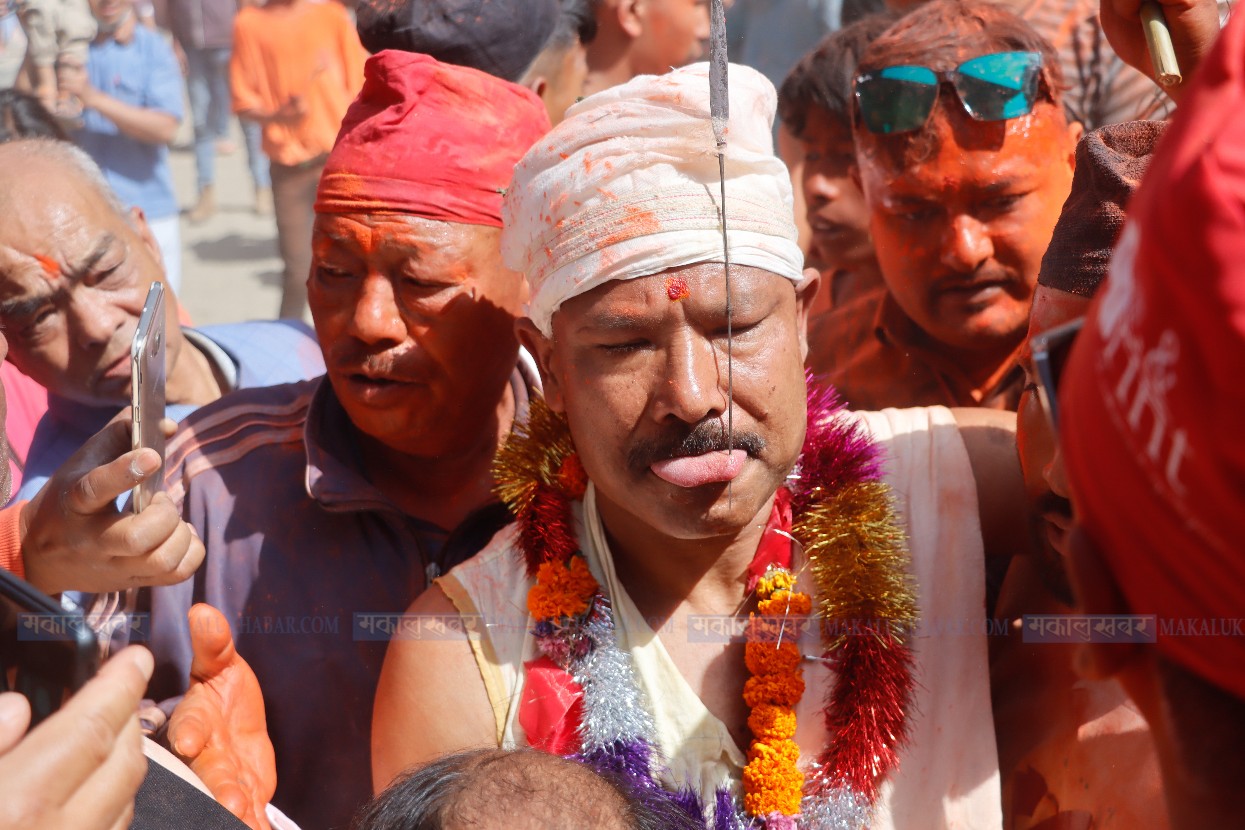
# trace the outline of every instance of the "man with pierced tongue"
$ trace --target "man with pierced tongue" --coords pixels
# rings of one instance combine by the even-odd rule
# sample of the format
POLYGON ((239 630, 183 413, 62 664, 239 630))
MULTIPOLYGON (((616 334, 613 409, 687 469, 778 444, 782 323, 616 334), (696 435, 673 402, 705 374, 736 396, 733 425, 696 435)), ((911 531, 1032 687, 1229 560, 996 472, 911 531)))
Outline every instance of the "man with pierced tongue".
POLYGON ((984 554, 1006 536, 998 517, 1025 515, 1010 414, 935 408, 852 414, 835 409, 826 390, 808 389, 803 368, 807 312, 817 289, 817 273, 803 270, 793 221, 790 179, 770 144, 776 92, 757 71, 733 65, 725 168, 730 290, 728 313, 716 150, 710 125, 708 66, 701 64, 633 81, 585 99, 523 158, 505 198, 503 254, 529 280, 530 302, 518 336, 540 363, 547 404, 534 403, 528 424, 509 438, 494 465, 499 494, 517 518, 478 555, 441 578, 412 607, 412 613, 460 617, 476 631, 471 638, 395 639, 386 656, 373 719, 373 773, 378 790, 407 768, 468 747, 529 745, 576 757, 627 779, 645 799, 671 799, 717 829, 753 819, 766 827, 999 828, 1001 813, 983 628, 984 554))

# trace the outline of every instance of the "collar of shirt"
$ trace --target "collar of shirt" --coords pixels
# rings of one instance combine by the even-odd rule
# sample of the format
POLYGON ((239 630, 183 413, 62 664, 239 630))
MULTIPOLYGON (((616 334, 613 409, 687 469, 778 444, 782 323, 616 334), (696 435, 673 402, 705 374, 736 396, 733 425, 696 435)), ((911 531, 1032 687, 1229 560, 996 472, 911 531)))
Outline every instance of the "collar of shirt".
POLYGON ((982 385, 976 387, 954 360, 943 353, 936 343, 901 309, 889 292, 884 292, 874 324, 875 335, 884 347, 900 349, 925 364, 935 373, 951 399, 963 406, 988 406, 1002 398, 1007 399, 1004 408, 1015 410, 1016 402, 1010 402, 1013 390, 1024 376, 1017 362, 1024 343, 1020 344, 982 385))

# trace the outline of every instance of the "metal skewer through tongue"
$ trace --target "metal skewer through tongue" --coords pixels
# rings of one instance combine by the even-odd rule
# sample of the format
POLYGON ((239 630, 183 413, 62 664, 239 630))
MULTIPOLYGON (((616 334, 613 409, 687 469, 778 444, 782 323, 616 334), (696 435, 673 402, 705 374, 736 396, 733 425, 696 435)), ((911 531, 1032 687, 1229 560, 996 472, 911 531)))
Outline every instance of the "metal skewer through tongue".
MULTIPOLYGON (((733 346, 731 284, 731 267, 727 233, 725 175, 725 160, 726 136, 729 118, 728 55, 724 0, 710 0, 711 27, 710 38, 710 109, 712 129, 715 140, 719 164, 720 186, 720 210, 726 295, 726 305, 728 356, 727 453, 733 452, 733 346)), ((728 486, 728 502, 733 500, 733 481, 728 486)))

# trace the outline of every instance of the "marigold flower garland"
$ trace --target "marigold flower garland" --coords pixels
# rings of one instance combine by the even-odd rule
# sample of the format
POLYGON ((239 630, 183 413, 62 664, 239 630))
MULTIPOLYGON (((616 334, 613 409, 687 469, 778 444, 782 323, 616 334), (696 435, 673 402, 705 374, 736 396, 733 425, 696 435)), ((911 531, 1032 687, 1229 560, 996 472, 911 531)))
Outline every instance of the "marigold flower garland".
POLYGON ((797 766, 800 752, 794 740, 797 724, 795 707, 801 697, 804 685, 797 629, 789 623, 804 619, 811 611, 811 600, 807 594, 795 591, 795 577, 789 569, 772 567, 757 584, 757 613, 750 615, 744 661, 752 675, 745 685, 745 699, 751 709, 747 723, 754 737, 748 753, 748 763, 743 772, 744 808, 750 815, 764 818, 767 830, 778 827, 783 818, 800 814, 804 776, 797 766))
MULTIPOLYGON (((838 678, 824 712, 830 740, 806 779, 799 769, 795 710, 805 690, 796 638, 779 619, 802 618, 812 611, 812 598, 796 590, 791 570, 772 567, 758 583, 758 614, 750 617, 745 657, 751 675, 743 690, 753 737, 744 774, 745 821, 758 821, 768 830, 861 828, 867 825, 883 781, 894 771, 907 730, 907 713, 914 687, 909 635, 916 623, 916 601, 909 577, 906 545, 881 477, 879 452, 860 426, 835 418, 839 410, 832 392, 817 390, 810 382, 808 428, 802 457, 791 477, 794 535, 805 551, 816 586, 824 652, 838 678)), ((499 453, 494 470, 499 496, 515 514, 528 575, 536 578, 527 599, 539 648, 583 687, 580 760, 629 779, 641 797, 671 799, 703 820, 703 807, 690 792, 665 793, 656 782, 652 767, 657 755, 655 728, 628 655, 616 646, 609 600, 589 571, 575 536, 571 504, 582 496, 587 483, 564 421, 539 401, 533 401, 528 423, 518 428, 499 453)), ((727 792, 718 792, 713 827, 720 830, 738 827, 727 792)))

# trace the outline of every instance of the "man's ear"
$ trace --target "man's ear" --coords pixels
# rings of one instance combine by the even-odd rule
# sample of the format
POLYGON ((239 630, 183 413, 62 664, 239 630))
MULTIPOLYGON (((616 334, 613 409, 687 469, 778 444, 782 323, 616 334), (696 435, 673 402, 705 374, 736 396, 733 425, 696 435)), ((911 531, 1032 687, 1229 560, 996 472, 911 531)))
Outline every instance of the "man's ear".
POLYGON ((526 79, 523 84, 535 94, 543 100, 543 98, 548 88, 548 80, 543 74, 539 74, 529 79, 526 79))
POLYGON ((633 39, 640 37, 644 30, 645 19, 648 11, 648 0, 617 0, 614 4, 618 22, 620 27, 627 35, 633 39))
POLYGON ((1085 131, 1083 125, 1078 121, 1069 121, 1067 135, 1070 142, 1070 147, 1068 157, 1068 163, 1071 169, 1075 169, 1076 148, 1085 131))
POLYGON ((564 400, 559 379, 554 366, 554 339, 545 336, 535 325, 530 318, 522 317, 516 320, 515 327, 516 335, 520 343, 536 360, 540 374, 543 388, 543 396, 550 409, 560 413, 565 411, 564 400))
POLYGON ((136 206, 129 209, 127 220, 143 242, 161 268, 161 274, 164 274, 165 265, 162 252, 146 220, 145 215, 141 208, 136 206))
POLYGON ((808 325, 813 305, 822 283, 821 275, 816 269, 806 268, 803 272, 803 280, 796 286, 797 314, 797 328, 801 351, 801 359, 806 363, 808 355, 808 325))
MULTIPOLYGON (((1093 540, 1079 527, 1075 527, 1068 538, 1067 566, 1076 599, 1079 614, 1118 616, 1131 613, 1115 579, 1093 540)), ((1074 668, 1084 679, 1103 680, 1125 673, 1134 674, 1132 670, 1148 658, 1146 645, 1130 643, 1114 643, 1108 644, 1091 642, 1077 645, 1074 657, 1074 668)))

